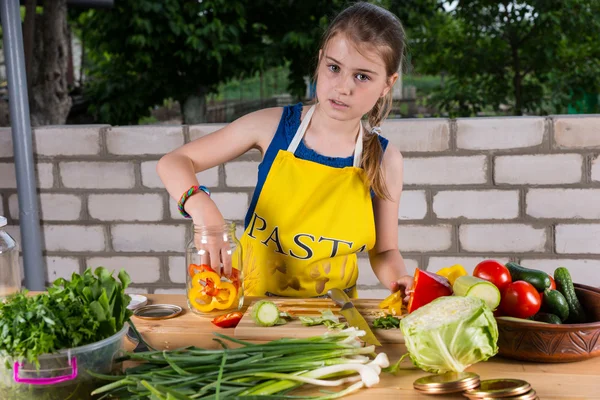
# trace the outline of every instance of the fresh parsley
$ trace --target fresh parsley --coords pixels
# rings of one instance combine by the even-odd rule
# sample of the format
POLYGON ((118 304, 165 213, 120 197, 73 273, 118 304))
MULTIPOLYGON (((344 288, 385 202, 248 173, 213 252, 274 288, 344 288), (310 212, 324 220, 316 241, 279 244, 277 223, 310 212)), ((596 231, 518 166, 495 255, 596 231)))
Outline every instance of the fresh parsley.
POLYGON ((399 328, 400 324, 400 319, 397 318, 391 315, 388 315, 384 317, 380 317, 374 320, 373 323, 374 328, 381 329, 388 329, 399 328))

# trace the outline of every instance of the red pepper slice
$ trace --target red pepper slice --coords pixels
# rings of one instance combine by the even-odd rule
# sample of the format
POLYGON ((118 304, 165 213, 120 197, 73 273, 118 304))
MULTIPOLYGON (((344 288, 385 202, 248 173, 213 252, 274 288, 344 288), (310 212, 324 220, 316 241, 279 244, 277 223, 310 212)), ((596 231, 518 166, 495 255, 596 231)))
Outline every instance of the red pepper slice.
POLYGON ((408 304, 408 312, 410 313, 440 297, 452 295, 453 291, 448 279, 437 274, 421 270, 417 268, 415 271, 412 288, 408 304))
POLYGON ((211 321, 215 325, 222 328, 228 328, 237 326, 243 315, 243 312, 232 312, 217 317, 211 321))
POLYGON ((209 265, 203 264, 199 265, 191 263, 188 267, 188 272, 190 276, 193 276, 198 273, 207 271, 211 272, 215 272, 209 265))

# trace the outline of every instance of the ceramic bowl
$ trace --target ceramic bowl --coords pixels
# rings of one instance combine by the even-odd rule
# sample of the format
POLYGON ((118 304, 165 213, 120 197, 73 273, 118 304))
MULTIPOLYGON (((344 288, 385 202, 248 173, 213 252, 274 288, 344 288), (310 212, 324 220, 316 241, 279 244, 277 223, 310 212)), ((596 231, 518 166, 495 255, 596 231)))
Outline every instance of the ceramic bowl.
POLYGON ((583 360, 600 355, 600 289, 575 283, 574 287, 578 298, 587 313, 590 322, 581 324, 539 324, 505 320, 501 318, 497 319, 499 331, 499 355, 503 357, 525 361, 554 363, 571 362, 583 360))

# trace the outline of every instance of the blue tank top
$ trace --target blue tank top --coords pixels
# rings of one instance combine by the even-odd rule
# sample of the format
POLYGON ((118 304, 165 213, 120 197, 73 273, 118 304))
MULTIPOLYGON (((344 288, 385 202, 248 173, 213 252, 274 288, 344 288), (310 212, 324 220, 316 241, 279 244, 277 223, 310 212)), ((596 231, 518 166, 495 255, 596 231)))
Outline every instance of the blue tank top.
MULTIPOLYGON (((266 152, 262 161, 258 167, 258 178, 256 187, 247 213, 245 219, 245 226, 248 225, 250 218, 253 214, 259 197, 269 171, 274 160, 280 150, 286 150, 293 138, 301 122, 303 103, 296 103, 298 104, 285 106, 276 132, 266 152)), ((353 167, 353 155, 346 157, 330 157, 320 154, 306 146, 302 139, 294 155, 298 158, 315 162, 325 165, 338 168, 353 167)), ((388 140, 381 136, 378 137, 384 152, 388 144, 388 140)), ((371 194, 373 197, 373 190, 371 194)))

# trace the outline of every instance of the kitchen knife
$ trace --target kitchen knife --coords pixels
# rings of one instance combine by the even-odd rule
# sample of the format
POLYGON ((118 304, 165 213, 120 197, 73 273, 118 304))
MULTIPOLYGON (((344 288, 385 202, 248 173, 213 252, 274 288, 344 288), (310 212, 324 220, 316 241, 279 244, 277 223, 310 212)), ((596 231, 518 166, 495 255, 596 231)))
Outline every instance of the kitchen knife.
POLYGON ((345 292, 336 288, 334 288, 328 291, 328 294, 331 299, 341 307, 340 313, 344 316, 350 326, 358 328, 360 330, 365 331, 365 335, 361 339, 372 345, 381 346, 381 344, 374 335, 367 322, 364 318, 358 311, 345 292))

